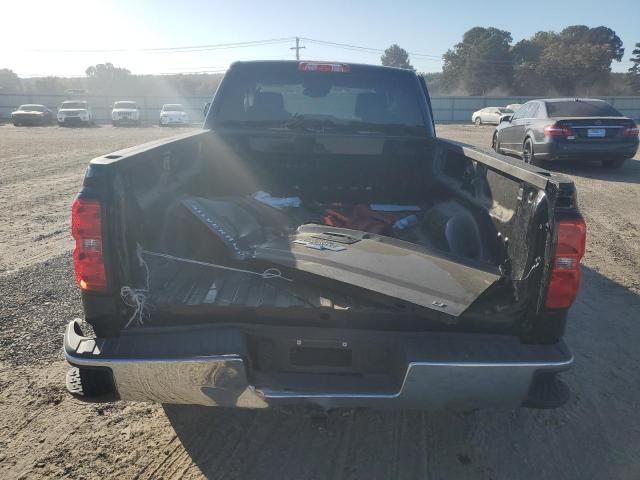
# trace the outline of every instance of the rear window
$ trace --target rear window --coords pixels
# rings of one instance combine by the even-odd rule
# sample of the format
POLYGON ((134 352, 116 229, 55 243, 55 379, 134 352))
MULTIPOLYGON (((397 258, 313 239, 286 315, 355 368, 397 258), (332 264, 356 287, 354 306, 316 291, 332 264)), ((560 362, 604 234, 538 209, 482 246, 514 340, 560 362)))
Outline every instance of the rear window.
POLYGON ((38 105, 23 105, 19 107, 20 112, 21 111, 30 111, 45 112, 46 108, 42 106, 38 105))
POLYGON ((296 125, 301 128, 339 129, 343 127, 354 129, 379 131, 381 126, 427 130, 420 106, 419 84, 412 75, 392 70, 387 71, 375 69, 343 72, 300 71, 295 64, 282 66, 264 65, 244 65, 229 72, 219 93, 220 103, 216 108, 214 120, 216 124, 230 126, 260 126, 271 127, 296 125))
POLYGON ((86 109, 88 106, 88 104, 84 102, 63 102, 61 106, 62 109, 86 109))
POLYGON ((622 116, 622 114, 609 104, 607 102, 601 101, 570 100, 568 101, 546 102, 547 113, 549 117, 585 117, 608 116, 622 116))

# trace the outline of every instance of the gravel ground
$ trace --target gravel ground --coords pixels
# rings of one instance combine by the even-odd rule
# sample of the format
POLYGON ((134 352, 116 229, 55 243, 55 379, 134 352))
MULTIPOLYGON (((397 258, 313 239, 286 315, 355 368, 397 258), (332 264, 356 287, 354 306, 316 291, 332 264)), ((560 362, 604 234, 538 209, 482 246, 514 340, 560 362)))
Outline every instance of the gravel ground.
MULTIPOLYGON (((82 312, 71 269, 68 217, 71 200, 78 189, 87 161, 94 156, 175 133, 158 128, 118 129, 107 127, 90 129, 20 128, 0 126, 0 377, 0 478, 151 478, 408 479, 640 479, 640 386, 635 368, 640 362, 638 313, 640 309, 640 211, 640 161, 629 161, 621 171, 611 172, 594 165, 554 165, 575 180, 589 231, 582 290, 571 314, 567 338, 576 356, 576 366, 564 375, 574 394, 569 404, 555 411, 506 410, 459 413, 387 412, 332 412, 326 432, 313 427, 309 412, 251 411, 164 406, 139 403, 83 404, 67 396, 64 387, 65 364, 60 351, 61 337, 66 322, 82 312)), ((483 147, 489 146, 492 128, 452 125, 438 127, 439 135, 483 147)))

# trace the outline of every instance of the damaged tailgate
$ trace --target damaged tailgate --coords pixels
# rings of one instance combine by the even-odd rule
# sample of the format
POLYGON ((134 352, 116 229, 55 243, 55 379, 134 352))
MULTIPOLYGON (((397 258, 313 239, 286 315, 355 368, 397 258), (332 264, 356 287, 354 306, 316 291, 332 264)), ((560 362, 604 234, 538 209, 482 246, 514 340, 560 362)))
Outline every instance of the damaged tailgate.
POLYGON ((354 230, 316 225, 303 225, 292 235, 255 246, 255 258, 267 262, 308 273, 439 311, 457 317, 467 309, 483 292, 500 278, 500 272, 496 267, 454 258, 444 253, 388 237, 354 230))

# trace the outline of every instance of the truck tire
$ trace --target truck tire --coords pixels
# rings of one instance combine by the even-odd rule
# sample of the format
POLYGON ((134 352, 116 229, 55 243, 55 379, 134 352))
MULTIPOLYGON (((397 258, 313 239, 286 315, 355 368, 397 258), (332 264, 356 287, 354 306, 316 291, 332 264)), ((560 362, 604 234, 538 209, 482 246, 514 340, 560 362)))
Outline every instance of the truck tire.
POLYGON ((86 368, 72 367, 67 371, 66 378, 66 387, 69 393, 77 398, 87 401, 102 401, 115 400, 118 398, 113 377, 110 370, 105 368, 86 368))

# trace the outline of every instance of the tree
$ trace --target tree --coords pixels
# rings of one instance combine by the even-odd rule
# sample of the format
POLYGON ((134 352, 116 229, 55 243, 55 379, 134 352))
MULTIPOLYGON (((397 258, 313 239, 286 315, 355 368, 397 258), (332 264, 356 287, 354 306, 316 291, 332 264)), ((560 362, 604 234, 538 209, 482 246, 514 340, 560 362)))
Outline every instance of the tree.
POLYGON ((512 56, 511 47, 512 37, 509 32, 491 27, 475 27, 464 33, 462 41, 457 44, 443 55, 444 62, 443 69, 443 82, 448 90, 461 89, 471 95, 482 95, 492 90, 500 89, 505 90, 509 88, 512 76, 512 56))
POLYGON ((90 93, 98 94, 113 94, 124 95, 129 94, 132 90, 134 78, 128 69, 115 67, 111 62, 88 67, 85 71, 88 79, 90 93))
POLYGON ((442 95, 444 92, 442 80, 442 72, 431 72, 429 73, 422 73, 420 74, 424 79, 427 85, 429 92, 431 96, 442 95))
POLYGON ((631 90, 631 93, 635 95, 640 95, 640 42, 637 42, 631 56, 630 61, 632 65, 628 70, 628 84, 631 90))
POLYGON ((37 94, 58 95, 64 93, 65 89, 65 85, 61 79, 57 77, 48 76, 50 77, 45 77, 35 78, 32 83, 33 84, 28 86, 30 91, 32 91, 37 94))
POLYGON ((613 30, 603 26, 592 28, 582 25, 574 25, 566 28, 560 32, 537 32, 532 38, 519 42, 513 47, 514 65, 514 86, 517 94, 535 95, 551 91, 564 95, 571 95, 583 92, 588 94, 593 85, 606 83, 611 75, 611 62, 621 60, 624 52, 621 40, 613 30))
POLYGON ((410 64, 408 52, 395 43, 386 49, 381 57, 381 61, 382 65, 413 70, 415 70, 413 66, 410 64))
POLYGON ((4 68, 0 70, 0 92, 5 93, 19 93, 21 90, 21 83, 20 79, 16 73, 9 69, 4 68))

